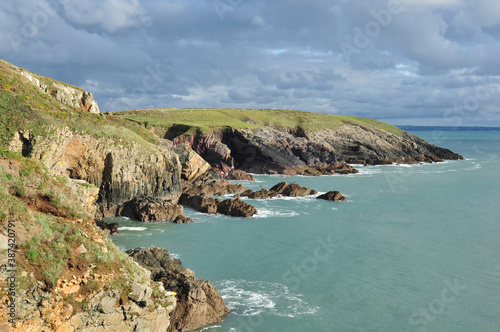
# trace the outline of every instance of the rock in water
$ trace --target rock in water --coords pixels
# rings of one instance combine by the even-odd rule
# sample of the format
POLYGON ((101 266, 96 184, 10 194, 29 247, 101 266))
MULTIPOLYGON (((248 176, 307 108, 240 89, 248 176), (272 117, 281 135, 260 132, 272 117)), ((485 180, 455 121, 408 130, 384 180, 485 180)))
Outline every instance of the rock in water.
POLYGON ((326 193, 317 197, 319 199, 327 200, 332 201, 347 201, 346 197, 345 197, 338 191, 330 191, 326 193))
POLYGON ((279 194, 281 194, 283 191, 288 185, 288 183, 286 182, 281 182, 275 185, 271 188, 270 187, 270 191, 274 191, 278 193, 279 194))
POLYGON ((191 218, 184 217, 183 213, 183 206, 168 201, 152 198, 142 197, 140 198, 136 198, 124 204, 123 208, 118 210, 118 215, 128 217, 132 219, 145 222, 174 221, 183 217, 184 222, 191 218))
POLYGON ((138 248, 127 251, 127 254, 142 266, 150 271, 152 280, 163 282, 165 289, 176 292, 177 294, 177 303, 176 307, 170 316, 171 320, 169 331, 187 331, 194 330, 213 323, 220 322, 225 314, 229 313, 229 309, 225 305, 224 301, 215 288, 209 281, 196 278, 194 272, 182 266, 182 262, 178 259, 171 258, 167 250, 162 248, 149 247, 151 248, 138 248))
POLYGON ((256 208, 249 204, 237 198, 236 200, 227 199, 223 201, 219 204, 217 208, 219 213, 231 216, 240 217, 250 217, 258 213, 257 212, 256 208))
POLYGON ((232 169, 228 174, 226 178, 227 180, 254 181, 255 181, 255 178, 250 174, 244 171, 236 169, 232 169))

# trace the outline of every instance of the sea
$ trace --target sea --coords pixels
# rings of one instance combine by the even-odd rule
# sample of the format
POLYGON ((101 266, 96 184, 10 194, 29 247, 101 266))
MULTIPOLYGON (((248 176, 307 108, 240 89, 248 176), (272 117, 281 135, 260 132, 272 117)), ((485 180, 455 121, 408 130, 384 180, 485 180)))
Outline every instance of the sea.
POLYGON ((155 246, 167 248, 173 257, 180 258, 184 266, 195 271, 196 277, 210 280, 219 291, 231 311, 222 322, 204 328, 198 331, 436 331, 500 331, 500 131, 413 131, 416 135, 434 144, 448 148, 464 156, 465 160, 413 165, 357 166, 359 174, 312 177, 269 175, 256 175, 256 182, 241 182, 249 189, 269 188, 280 181, 293 182, 323 192, 338 190, 349 199, 345 202, 322 201, 314 197, 247 200, 258 209, 258 215, 251 218, 239 218, 202 214, 190 209, 184 211, 195 220, 191 224, 141 223, 125 218, 107 219, 120 224, 120 234, 111 238, 122 249, 155 246))

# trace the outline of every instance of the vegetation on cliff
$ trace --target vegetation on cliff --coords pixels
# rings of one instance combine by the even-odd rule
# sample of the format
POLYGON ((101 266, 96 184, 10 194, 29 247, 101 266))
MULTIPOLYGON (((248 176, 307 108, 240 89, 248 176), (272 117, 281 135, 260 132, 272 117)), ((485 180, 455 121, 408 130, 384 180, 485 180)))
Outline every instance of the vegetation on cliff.
POLYGON ((97 137, 105 137, 126 143, 137 143, 142 144, 146 142, 158 143, 156 137, 142 126, 136 125, 128 121, 122 121, 115 117, 106 117, 84 111, 86 106, 74 107, 60 101, 54 97, 56 89, 44 91, 26 77, 27 73, 48 86, 65 86, 75 90, 79 88, 38 75, 30 73, 0 59, 0 147, 5 149, 18 130, 28 130, 36 136, 50 136, 57 128, 68 128, 72 131, 97 137))
POLYGON ((137 123, 141 124, 146 128, 153 130, 158 136, 170 139, 174 139, 180 136, 196 133, 204 134, 230 127, 234 129, 246 129, 273 128, 294 131, 312 132, 327 129, 332 129, 351 124, 382 129, 397 135, 402 135, 403 131, 395 126, 376 120, 360 117, 307 112, 294 110, 260 109, 179 109, 168 108, 164 109, 151 109, 114 112, 115 116, 137 123))
MULTIPOLYGON (((0 310, 1 330, 23 330, 28 326, 38 330, 76 327, 90 324, 82 315, 86 312, 96 310, 107 292, 120 294, 117 304, 122 306, 134 304, 129 295, 136 284, 158 289, 159 284, 150 284, 149 275, 120 250, 95 227, 92 213, 89 208, 97 198, 98 189, 87 183, 53 175, 42 163, 9 151, 0 150, 0 238, 6 239, 8 234, 15 234, 16 250, 15 270, 16 296, 16 319, 14 325, 8 324, 7 310, 0 310), (69 317, 80 315, 77 322, 70 322, 69 317)), ((165 294, 159 291, 151 293, 151 306, 145 311, 152 312, 168 305, 165 294)), ((0 307, 5 308, 11 301, 6 288, 2 287, 0 291, 0 307)), ((0 264, 3 268, 7 266, 7 248, 0 248, 0 264)), ((3 271, 0 275, 0 285, 5 282, 6 276, 3 271)), ((164 314, 164 319, 168 321, 168 315, 164 314)), ((96 311, 96 318, 100 312, 96 311)))

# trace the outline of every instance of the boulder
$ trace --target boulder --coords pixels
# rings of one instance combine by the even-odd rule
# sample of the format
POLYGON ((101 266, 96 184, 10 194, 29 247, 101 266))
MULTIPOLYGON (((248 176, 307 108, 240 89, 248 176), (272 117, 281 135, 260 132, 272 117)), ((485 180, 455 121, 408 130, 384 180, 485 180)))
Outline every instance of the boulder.
POLYGON ((217 206, 220 202, 220 200, 203 194, 196 195, 196 194, 185 193, 181 195, 179 200, 179 204, 190 207, 201 212, 206 213, 213 214, 217 213, 217 206))
POLYGON ((219 204, 217 208, 219 213, 231 216, 240 217, 250 217, 256 214, 257 212, 256 208, 249 204, 237 198, 233 200, 231 199, 227 199, 223 201, 219 204))
POLYGON ((245 191, 239 196, 255 199, 264 199, 273 198, 279 196, 279 194, 278 193, 274 191, 270 191, 264 188, 260 190, 255 192, 254 192, 250 190, 245 191))
POLYGON ((183 215, 183 207, 170 201, 146 197, 139 198, 136 198, 124 204, 122 208, 118 210, 117 214, 120 216, 125 216, 138 221, 145 222, 174 221, 178 217, 183 215))
POLYGON ((288 183, 286 182, 281 182, 275 185, 271 188, 270 187, 270 191, 274 191, 278 193, 279 194, 281 194, 283 191, 288 185, 288 183))
POLYGON ((296 183, 291 183, 282 190, 281 193, 283 196, 292 197, 306 196, 311 195, 311 189, 304 187, 302 187, 296 183))
MULTIPOLYGON (((151 271, 151 280, 163 282, 165 289, 175 292, 177 299, 177 304, 174 310, 170 315, 171 324, 168 331, 188 331, 198 329, 206 325, 216 323, 221 321, 223 316, 230 312, 225 305, 224 301, 215 288, 209 281, 196 278, 192 271, 182 266, 182 262, 178 259, 171 258, 167 250, 162 248, 150 247, 152 248, 138 248, 127 251, 130 256, 143 267, 151 271)), ((138 292, 139 295, 144 293, 138 292)))
POLYGON ((234 169, 232 169, 228 174, 226 178, 227 180, 231 180, 250 181, 255 181, 255 177, 242 170, 234 169))
POLYGON ((176 219, 171 222, 176 223, 189 223, 193 221, 193 219, 192 218, 181 215, 176 218, 176 219))
POLYGON ((317 191, 304 187, 302 187, 296 183, 293 183, 289 184, 285 182, 281 182, 272 187, 270 190, 287 197, 296 197, 312 195, 317 194, 317 191))
POLYGON ((338 191, 330 191, 326 193, 317 197, 319 199, 327 200, 332 201, 347 201, 346 197, 345 197, 338 191))

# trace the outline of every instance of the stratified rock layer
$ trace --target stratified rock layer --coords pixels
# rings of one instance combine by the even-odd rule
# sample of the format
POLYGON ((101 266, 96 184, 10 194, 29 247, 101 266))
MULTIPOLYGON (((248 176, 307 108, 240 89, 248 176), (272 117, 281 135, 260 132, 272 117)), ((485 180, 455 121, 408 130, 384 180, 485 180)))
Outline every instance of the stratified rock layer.
POLYGON ((11 143, 11 150, 22 152, 23 147, 29 146, 29 157, 40 160, 50 169, 57 174, 75 179, 85 180, 99 188, 98 211, 99 216, 108 217, 119 215, 117 211, 121 205, 137 197, 153 197, 164 200, 175 200, 181 195, 181 166, 177 155, 172 151, 157 145, 150 144, 145 142, 129 144, 107 138, 97 138, 90 135, 82 135, 67 129, 57 129, 48 137, 37 137, 25 132, 19 133, 18 137, 22 144, 17 144, 15 138, 11 143))

